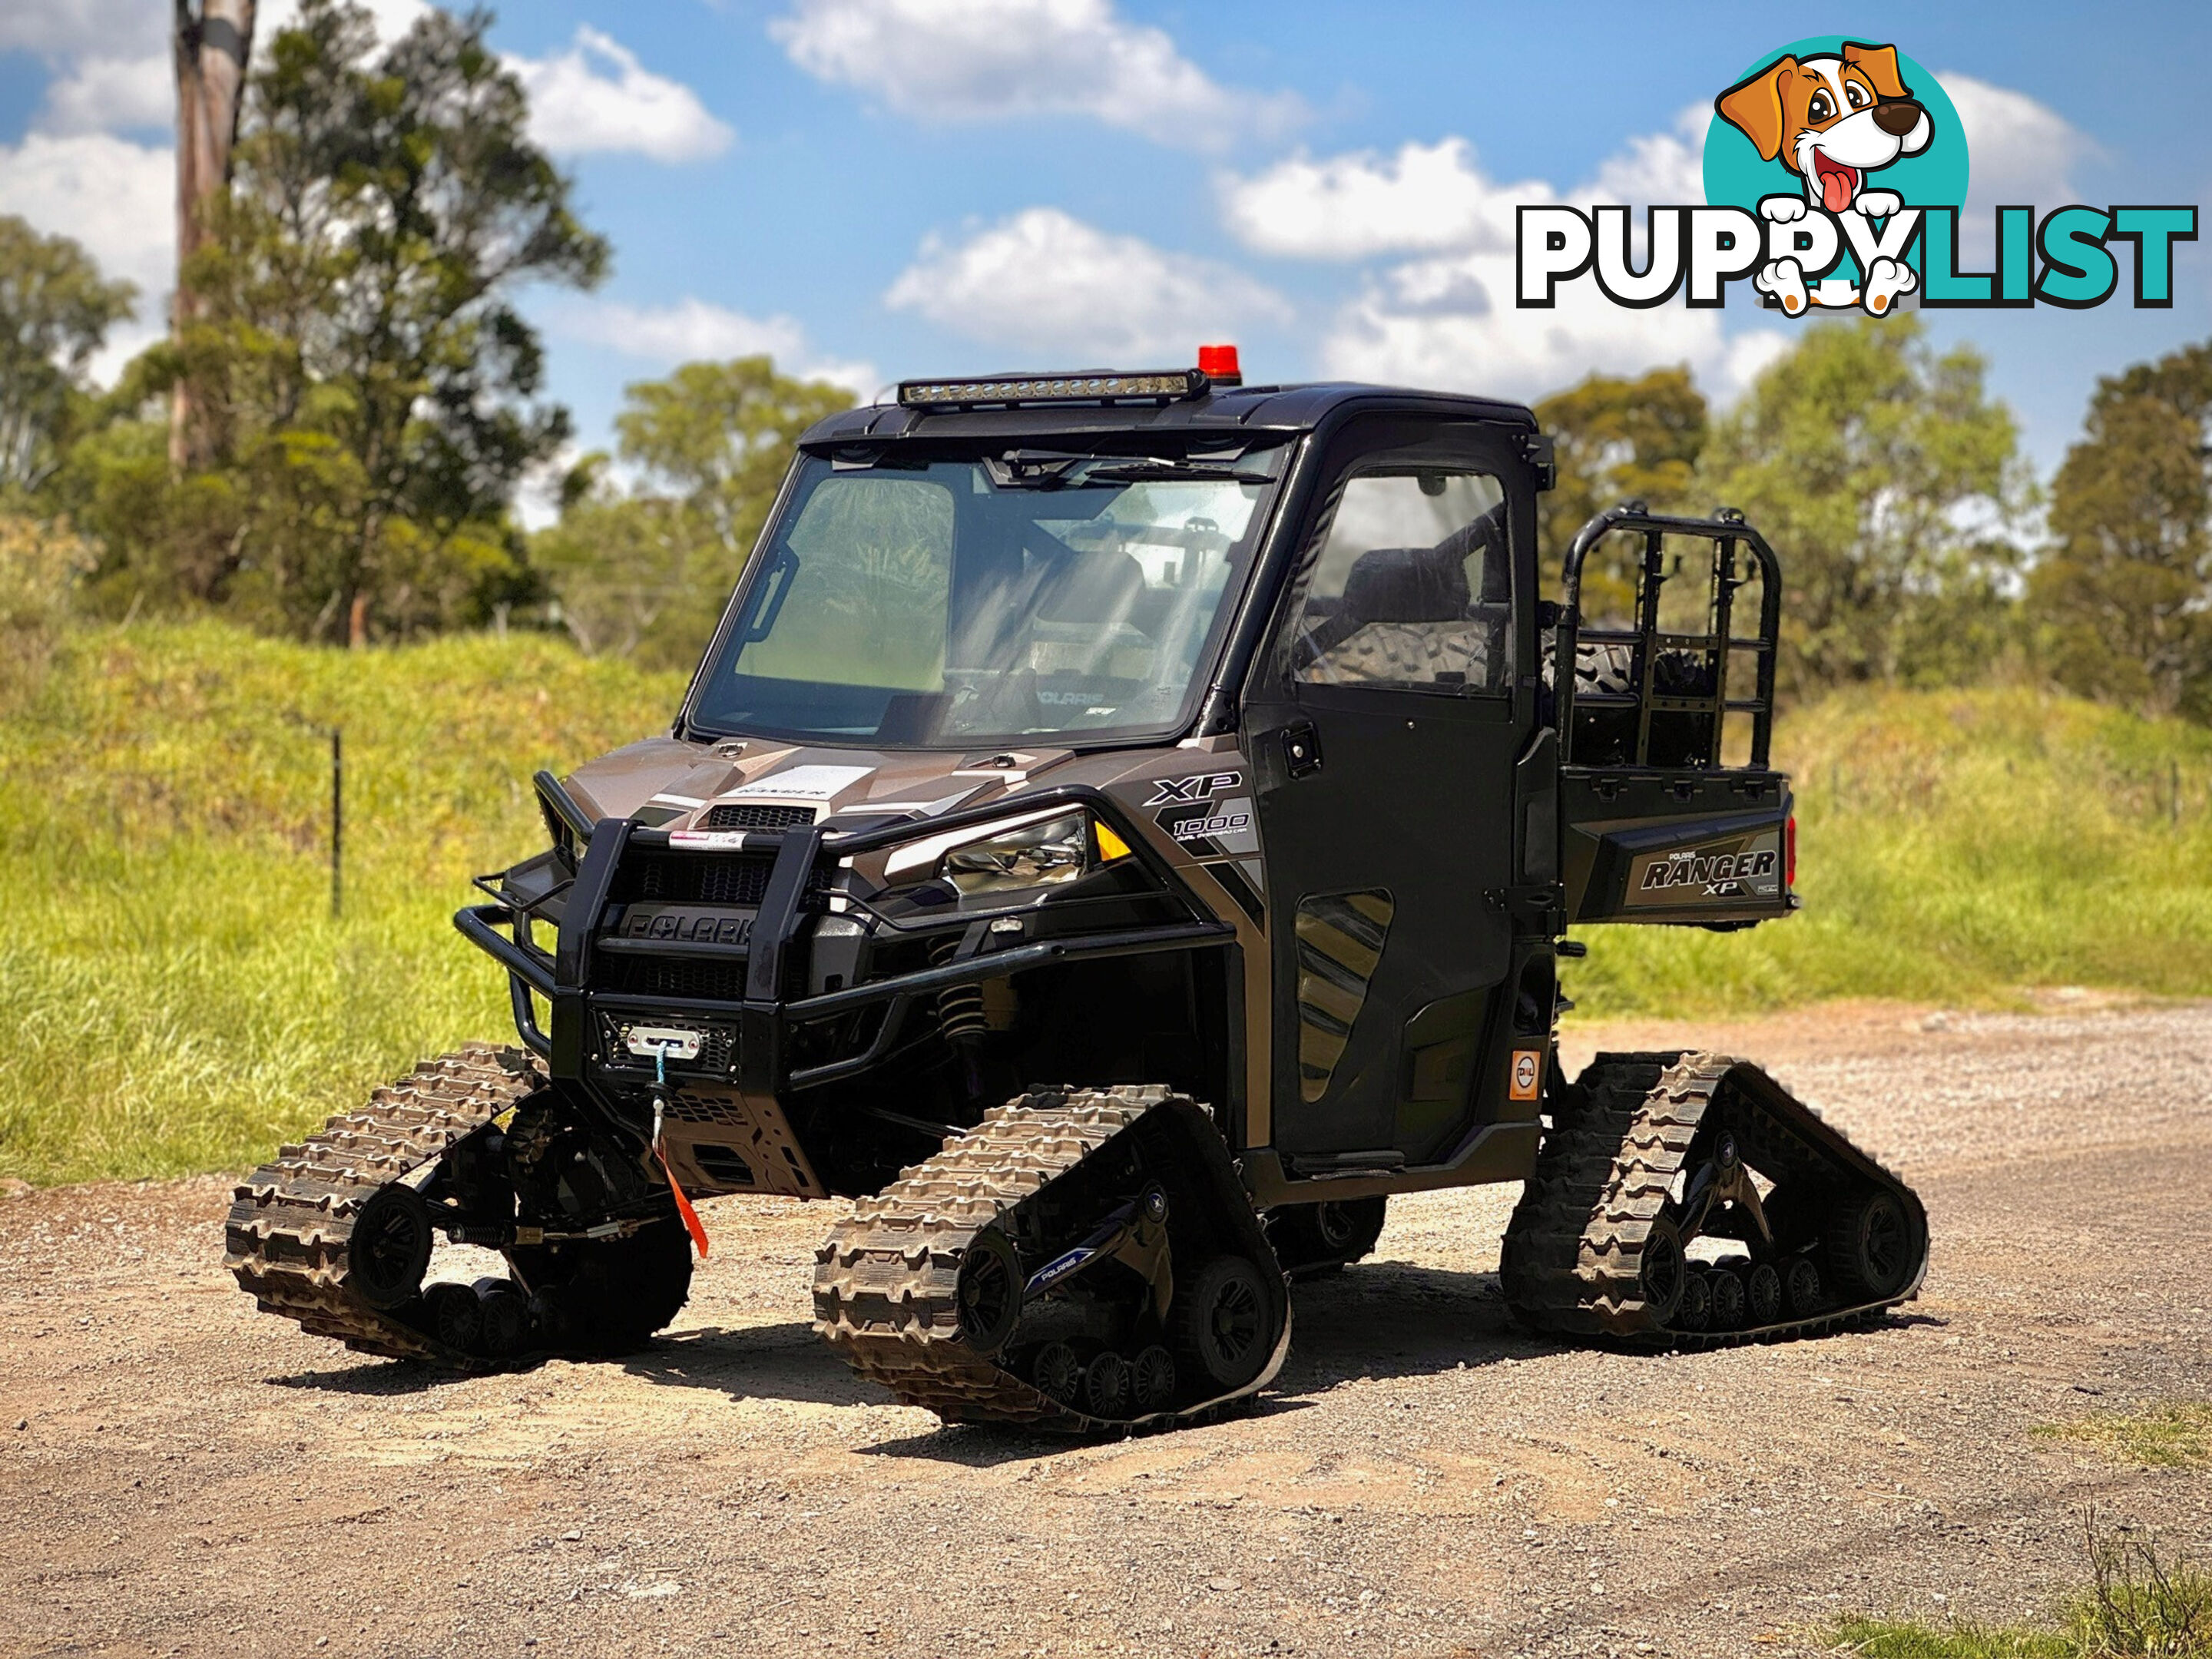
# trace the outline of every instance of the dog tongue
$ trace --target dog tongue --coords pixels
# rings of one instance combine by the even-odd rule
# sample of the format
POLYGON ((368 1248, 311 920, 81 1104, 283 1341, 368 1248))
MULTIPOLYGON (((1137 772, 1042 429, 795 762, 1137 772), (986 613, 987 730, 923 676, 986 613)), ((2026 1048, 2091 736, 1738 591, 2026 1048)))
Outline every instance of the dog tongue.
POLYGON ((1820 169, 1824 206, 1832 214, 1843 212, 1850 205, 1852 175, 1848 170, 1824 167, 1820 169))

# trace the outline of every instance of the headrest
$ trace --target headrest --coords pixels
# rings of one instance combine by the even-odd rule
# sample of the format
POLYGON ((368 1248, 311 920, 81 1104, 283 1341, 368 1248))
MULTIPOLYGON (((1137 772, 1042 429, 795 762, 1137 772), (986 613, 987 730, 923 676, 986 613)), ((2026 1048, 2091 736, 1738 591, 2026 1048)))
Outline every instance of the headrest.
POLYGON ((1116 550, 1077 555, 1048 578, 1036 612, 1040 619, 1051 622, 1100 624, 1124 622, 1145 585, 1143 566, 1131 555, 1116 550))
POLYGON ((1340 614, 1361 623, 1410 623, 1459 621, 1464 615, 1470 598, 1467 577, 1462 561, 1436 549, 1386 548, 1364 552, 1352 565, 1346 580, 1340 614))
POLYGON ((1480 550, 1483 555, 1481 591, 1478 597, 1482 603, 1503 603, 1510 600, 1511 592, 1510 569, 1504 526, 1505 503, 1502 501, 1437 544, 1436 550, 1464 562, 1480 550))

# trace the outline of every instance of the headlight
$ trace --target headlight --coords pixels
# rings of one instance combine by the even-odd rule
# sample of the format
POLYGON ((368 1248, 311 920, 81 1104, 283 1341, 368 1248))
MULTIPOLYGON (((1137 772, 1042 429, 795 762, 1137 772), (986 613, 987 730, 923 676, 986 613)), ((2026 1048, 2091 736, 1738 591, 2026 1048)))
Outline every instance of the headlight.
POLYGON ((965 897, 1027 890, 1073 882, 1095 865, 1089 816, 1079 810, 1042 822, 1000 831, 948 851, 939 864, 939 873, 965 897))

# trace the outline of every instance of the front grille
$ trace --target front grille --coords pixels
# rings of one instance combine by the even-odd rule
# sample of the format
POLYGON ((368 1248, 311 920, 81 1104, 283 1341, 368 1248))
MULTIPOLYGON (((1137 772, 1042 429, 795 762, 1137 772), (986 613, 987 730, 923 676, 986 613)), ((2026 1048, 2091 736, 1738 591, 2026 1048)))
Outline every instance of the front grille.
POLYGON ((618 955, 610 952, 595 955, 593 976, 598 989, 617 994, 731 1002, 744 1000, 746 966, 744 963, 641 955, 618 955))
MULTIPOLYGON (((732 1070, 736 1036, 731 1026, 676 1022, 679 1029, 697 1030, 701 1041, 699 1054, 690 1060, 669 1059, 665 1068, 672 1072, 725 1075, 732 1070)), ((599 1015, 601 1058, 605 1065, 653 1069, 654 1061, 630 1052, 627 1045, 628 1033, 634 1026, 666 1026, 671 1023, 654 1015, 619 1014, 601 1010, 599 1015)))
POLYGON ((725 804, 711 808, 702 827, 710 830, 780 830, 813 823, 816 814, 814 807, 801 805, 750 805, 725 804))
POLYGON ((623 896, 631 900, 758 906, 764 896, 774 860, 773 854, 638 854, 624 860, 618 885, 635 887, 623 896))

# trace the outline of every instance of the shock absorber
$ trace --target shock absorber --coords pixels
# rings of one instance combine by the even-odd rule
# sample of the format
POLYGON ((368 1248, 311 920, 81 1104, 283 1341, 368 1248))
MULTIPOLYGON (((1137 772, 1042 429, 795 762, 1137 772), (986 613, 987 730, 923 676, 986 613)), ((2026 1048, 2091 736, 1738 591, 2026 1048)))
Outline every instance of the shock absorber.
MULTIPOLYGON (((972 983, 945 988, 936 994, 935 1003, 940 1031, 946 1042, 961 1056, 970 1097, 980 1095, 981 1087, 978 1049, 988 1026, 981 985, 972 983)), ((939 941, 932 951, 933 965, 943 966, 953 960, 959 943, 956 937, 939 941)))

